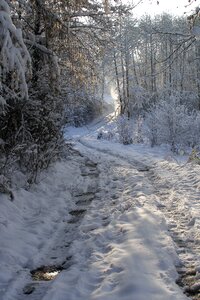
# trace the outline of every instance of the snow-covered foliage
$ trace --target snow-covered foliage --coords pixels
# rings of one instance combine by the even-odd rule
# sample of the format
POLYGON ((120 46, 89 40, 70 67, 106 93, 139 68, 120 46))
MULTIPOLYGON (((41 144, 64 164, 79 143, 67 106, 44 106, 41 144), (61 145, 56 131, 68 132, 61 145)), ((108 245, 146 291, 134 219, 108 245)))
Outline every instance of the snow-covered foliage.
POLYGON ((147 92, 143 87, 139 86, 131 86, 129 91, 130 95, 129 106, 130 114, 134 116, 138 116, 145 111, 148 107, 149 100, 149 96, 147 92))
POLYGON ((16 28, 11 20, 10 11, 8 4, 5 0, 1 0, 0 3, 0 91, 1 95, 0 100, 0 104, 3 108, 6 104, 6 99, 13 96, 19 99, 28 98, 28 89, 27 84, 26 77, 28 70, 30 73, 30 65, 31 59, 28 51, 24 43, 21 30, 16 28))
POLYGON ((102 15, 102 5, 96 6, 95 0, 90 3, 82 1, 77 5, 74 1, 22 1, 12 1, 0 0, 0 129, 1 150, 0 157, 0 173, 8 177, 13 172, 13 168, 20 168, 21 172, 28 173, 29 182, 34 182, 41 169, 45 168, 57 158, 64 144, 63 135, 63 128, 66 123, 79 126, 92 120, 101 110, 101 90, 97 96, 96 90, 102 85, 98 81, 98 68, 101 64, 101 50, 104 46, 98 41, 102 31, 95 30, 95 26, 106 28, 108 18, 102 15), (86 24, 85 19, 92 21, 92 29, 88 28, 82 32, 80 28, 86 24), (18 101, 29 98, 29 101, 18 101), (81 18, 77 24, 79 13, 81 18), (68 16, 70 11, 73 16, 68 16))
POLYGON ((104 140, 116 142, 119 142, 119 136, 117 124, 117 121, 112 115, 111 119, 112 120, 105 125, 107 126, 103 126, 98 130, 97 139, 102 140, 100 139, 104 140))
POLYGON ((84 86, 80 87, 76 89, 71 86, 70 85, 66 91, 66 97, 65 104, 66 102, 65 114, 66 122, 68 125, 72 125, 76 127, 79 127, 86 124, 94 119, 94 117, 98 116, 101 112, 102 108, 102 105, 99 99, 97 94, 96 96, 94 92, 90 94, 84 86))
POLYGON ((109 141, 116 142, 126 145, 132 144, 137 138, 136 137, 136 132, 134 132, 134 120, 132 119, 128 120, 130 119, 124 115, 116 117, 112 116, 111 120, 104 126, 98 130, 97 139, 100 140, 105 140, 109 141))
POLYGON ((161 102, 159 101, 169 102, 174 101, 178 104, 184 105, 187 109, 191 111, 195 109, 196 111, 198 108, 198 96, 196 92, 194 91, 190 91, 184 90, 180 91, 180 90, 173 89, 169 86, 162 88, 151 96, 149 101, 149 105, 152 106, 155 104, 161 102))
MULTIPOLYGON (((28 52, 22 36, 22 30, 16 28, 12 21, 11 16, 15 15, 15 23, 23 29, 21 18, 17 18, 16 11, 11 13, 8 3, 2 0, 0 2, 0 23, 1 27, 0 32, 0 64, 1 102, 3 109, 0 118, 0 138, 3 142, 3 147, 0 156, 0 172, 9 178, 15 168, 19 168, 27 174, 29 183, 35 181, 37 176, 41 169, 48 167, 49 163, 57 158, 63 143, 62 134, 64 104, 59 94, 59 68, 56 54, 40 43, 40 35, 36 38, 33 33, 26 31, 24 35, 30 38, 25 40, 27 45, 30 47, 28 52), (29 101, 16 101, 19 100, 28 99, 29 96, 29 101), (31 68, 31 60, 32 62, 32 71, 31 68)), ((14 9, 16 3, 12 3, 11 9, 14 9)), ((20 8, 25 7, 23 3, 20 3, 20 8)), ((21 15, 23 11, 19 10, 18 13, 21 15)), ((36 23, 37 20, 32 17, 36 23)), ((26 15, 24 10, 23 14, 26 15)))
POLYGON ((144 121, 142 116, 140 115, 139 115, 136 120, 135 128, 134 133, 134 142, 137 143, 142 143, 143 141, 143 123, 144 121))
POLYGON ((115 133, 113 131, 107 130, 102 129, 102 130, 99 131, 97 137, 97 139, 102 139, 110 141, 113 141, 115 138, 115 133))
POLYGON ((173 96, 172 94, 168 101, 162 100, 157 104, 151 110, 148 114, 146 120, 147 127, 146 132, 150 140, 152 146, 157 145, 164 144, 162 143, 170 144, 173 151, 176 151, 176 148, 182 146, 188 146, 193 147, 199 144, 200 140, 199 135, 200 117, 198 111, 192 111, 188 110, 185 105, 180 104, 180 100, 173 96))
POLYGON ((117 120, 117 126, 119 137, 120 144, 121 143, 125 145, 132 144, 133 142, 133 127, 131 121, 124 115, 120 116, 119 116, 117 120))

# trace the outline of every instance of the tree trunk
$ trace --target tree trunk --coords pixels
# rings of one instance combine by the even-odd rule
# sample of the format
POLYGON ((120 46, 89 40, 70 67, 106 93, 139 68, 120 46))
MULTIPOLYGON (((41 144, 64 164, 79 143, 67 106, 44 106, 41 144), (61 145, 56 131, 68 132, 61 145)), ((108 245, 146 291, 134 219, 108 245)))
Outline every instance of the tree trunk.
MULTIPOLYGON (((34 2, 34 33, 36 37, 40 35, 41 25, 41 19, 42 15, 41 10, 40 1, 36 0, 34 2)), ((32 78, 33 84, 37 83, 38 79, 38 72, 40 68, 40 56, 37 48, 34 48, 32 56, 32 62, 33 76, 32 78)))
POLYGON ((198 108, 200 111, 200 41, 196 40, 196 46, 195 44, 196 48, 196 82, 198 97, 198 108))
POLYGON ((114 52, 114 59, 115 73, 116 77, 117 89, 119 98, 120 106, 120 114, 123 114, 124 112, 124 107, 121 95, 120 85, 119 76, 118 68, 117 64, 117 60, 115 50, 114 52))

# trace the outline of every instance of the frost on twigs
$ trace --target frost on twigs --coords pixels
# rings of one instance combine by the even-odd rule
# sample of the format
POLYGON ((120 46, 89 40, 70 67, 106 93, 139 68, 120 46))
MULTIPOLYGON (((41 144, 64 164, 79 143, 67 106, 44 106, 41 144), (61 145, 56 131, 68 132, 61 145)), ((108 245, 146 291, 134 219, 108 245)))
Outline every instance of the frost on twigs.
POLYGON ((28 98, 28 90, 26 80, 26 76, 28 72, 30 73, 30 67, 31 59, 27 49, 24 43, 21 30, 16 28, 13 23, 11 19, 10 12, 10 8, 5 0, 0 0, 0 105, 4 108, 6 104, 6 100, 9 98, 26 99, 28 98))
POLYGON ((133 142, 133 129, 132 125, 130 121, 126 116, 123 115, 119 117, 117 121, 117 126, 119 137, 119 141, 125 145, 132 144, 133 142))
POLYGON ((139 115, 136 121, 135 131, 134 136, 134 142, 137 143, 141 143, 145 142, 143 140, 143 135, 142 137, 143 133, 142 131, 143 123, 143 117, 140 115, 139 115))
POLYGON ((147 129, 146 130, 146 134, 149 139, 152 146, 164 144, 168 144, 171 145, 171 151, 176 152, 181 147, 193 147, 199 144, 199 136, 200 120, 200 116, 198 111, 188 109, 185 105, 180 103, 185 99, 180 98, 180 96, 171 93, 166 99, 161 99, 153 108, 148 114, 146 118, 147 129))

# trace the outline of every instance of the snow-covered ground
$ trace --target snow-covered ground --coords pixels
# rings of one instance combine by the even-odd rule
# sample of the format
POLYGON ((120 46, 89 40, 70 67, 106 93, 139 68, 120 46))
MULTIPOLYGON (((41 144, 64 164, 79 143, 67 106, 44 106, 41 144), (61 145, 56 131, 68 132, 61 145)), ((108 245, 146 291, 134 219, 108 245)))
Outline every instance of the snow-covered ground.
POLYGON ((69 128, 66 133, 66 138, 72 142, 77 151, 71 151, 71 156, 56 164, 48 172, 43 173, 39 184, 28 190, 23 185, 14 191, 14 202, 10 201, 6 195, 0 195, 0 299, 5 300, 90 300, 100 299, 105 300, 141 300, 145 299, 156 300, 181 300, 188 299, 181 288, 175 283, 179 276, 177 271, 188 273, 191 278, 190 288, 184 288, 189 291, 196 290, 198 300, 199 258, 200 237, 199 232, 199 216, 200 206, 199 202, 200 184, 199 166, 184 163, 184 159, 174 158, 167 148, 153 148, 143 145, 124 146, 113 142, 97 140, 97 133, 106 119, 81 129, 69 128), (42 269, 46 276, 52 276, 53 280, 48 280, 32 278, 30 272, 42 266, 52 266, 56 269, 42 269))

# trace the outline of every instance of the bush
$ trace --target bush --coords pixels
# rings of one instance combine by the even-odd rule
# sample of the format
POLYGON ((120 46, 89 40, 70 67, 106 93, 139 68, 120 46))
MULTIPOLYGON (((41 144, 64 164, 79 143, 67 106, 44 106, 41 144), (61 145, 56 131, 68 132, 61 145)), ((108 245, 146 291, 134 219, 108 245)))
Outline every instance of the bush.
POLYGON ((98 115, 100 115, 102 107, 101 108, 101 103, 95 94, 89 94, 89 90, 88 92, 83 86, 79 89, 74 90, 73 87, 69 87, 66 91, 65 115, 66 123, 67 125, 71 125, 76 127, 80 127, 90 122, 98 115))
POLYGON ((150 111, 147 116, 146 121, 147 126, 146 133, 151 143, 151 146, 158 145, 165 143, 170 144, 172 151, 176 151, 177 146, 189 146, 193 147, 200 142, 199 136, 200 120, 200 116, 198 112, 194 111, 190 111, 175 98, 171 97, 168 102, 163 100, 154 107, 150 111))
POLYGON ((0 116, 0 123, 1 127, 0 136, 0 146, 1 150, 0 161, 0 173, 10 178, 14 168, 20 168, 21 171, 27 174, 29 184, 35 181, 38 173, 43 169, 48 167, 50 163, 58 157, 64 144, 64 141, 62 135, 62 127, 63 123, 62 116, 62 107, 57 97, 53 97, 49 95, 39 95, 39 93, 29 98, 31 99, 25 103, 13 103, 8 108, 5 114, 0 116))
POLYGON ((120 144, 121 143, 125 145, 132 144, 133 142, 133 127, 130 121, 126 116, 122 115, 123 116, 118 117, 117 122, 117 126, 119 137, 120 144))
POLYGON ((97 139, 102 139, 110 141, 115 139, 115 134, 111 131, 107 130, 109 131, 103 130, 101 130, 98 132, 97 139))

